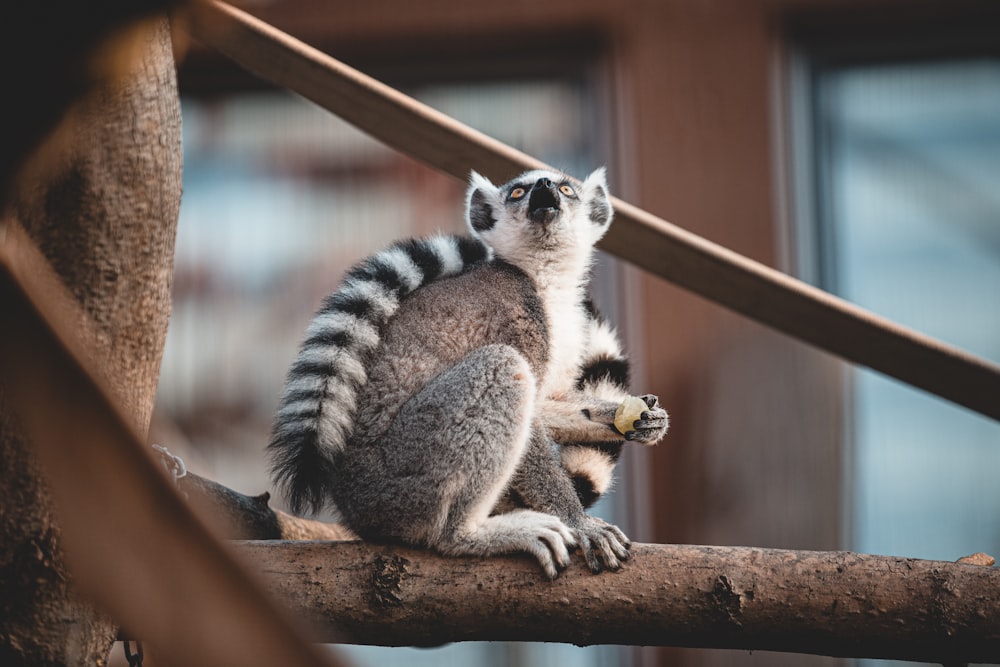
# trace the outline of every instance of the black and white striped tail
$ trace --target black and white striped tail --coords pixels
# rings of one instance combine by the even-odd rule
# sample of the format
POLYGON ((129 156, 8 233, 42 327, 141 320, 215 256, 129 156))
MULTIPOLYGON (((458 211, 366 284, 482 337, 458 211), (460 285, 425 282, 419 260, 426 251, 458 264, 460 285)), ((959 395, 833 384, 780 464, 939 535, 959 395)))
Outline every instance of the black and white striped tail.
MULTIPOLYGON (((616 333, 609 323, 602 317, 591 301, 586 300, 584 304, 588 317, 586 327, 587 343, 577 382, 577 389, 585 395, 610 401, 617 402, 629 395, 630 373, 629 361, 623 352, 616 333)), ((619 439, 605 442, 562 443, 562 464, 574 485, 577 494, 584 508, 592 506, 610 487, 614 471, 621 453, 623 444, 619 439)))
POLYGON ((366 362, 379 345, 384 325, 397 311, 402 298, 427 283, 463 272, 473 265, 490 257, 490 248, 470 237, 443 236, 405 240, 363 260, 350 270, 339 288, 326 297, 321 308, 308 327, 298 355, 289 372, 275 419, 270 445, 272 479, 288 498, 292 511, 321 509, 328 497, 333 455, 344 448, 352 431, 358 393, 367 380, 366 362))

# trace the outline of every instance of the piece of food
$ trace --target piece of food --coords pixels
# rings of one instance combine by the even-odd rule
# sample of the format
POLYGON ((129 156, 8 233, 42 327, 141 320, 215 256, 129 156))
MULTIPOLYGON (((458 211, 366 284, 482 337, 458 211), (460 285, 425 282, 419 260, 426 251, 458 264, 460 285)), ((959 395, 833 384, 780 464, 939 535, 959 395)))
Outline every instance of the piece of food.
POLYGON ((640 419, 643 412, 649 409, 646 403, 640 397, 630 396, 623 400, 616 410, 615 414, 614 423, 617 430, 624 435, 626 432, 634 430, 634 422, 640 419))

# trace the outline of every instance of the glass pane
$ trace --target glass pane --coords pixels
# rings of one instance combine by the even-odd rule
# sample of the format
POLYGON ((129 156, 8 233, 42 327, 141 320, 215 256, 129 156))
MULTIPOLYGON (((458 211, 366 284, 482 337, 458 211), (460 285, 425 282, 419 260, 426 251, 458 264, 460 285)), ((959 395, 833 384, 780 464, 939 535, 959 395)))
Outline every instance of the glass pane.
MULTIPOLYGON (((1000 361, 1000 80, 999 60, 967 60, 846 68, 823 74, 818 83, 819 165, 826 178, 820 202, 830 246, 825 249, 831 287, 850 300, 887 317, 994 361, 1000 361)), ((1000 424, 871 372, 859 370, 854 377, 853 533, 850 548, 865 552, 950 560, 978 551, 1000 554, 1000 424)))

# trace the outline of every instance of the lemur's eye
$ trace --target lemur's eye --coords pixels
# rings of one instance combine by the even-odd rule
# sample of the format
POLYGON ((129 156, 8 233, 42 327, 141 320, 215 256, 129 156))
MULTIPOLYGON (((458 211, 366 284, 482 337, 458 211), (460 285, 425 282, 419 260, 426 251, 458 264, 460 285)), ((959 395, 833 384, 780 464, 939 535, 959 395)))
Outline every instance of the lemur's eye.
POLYGON ((512 189, 508 197, 513 200, 517 200, 523 198, 526 193, 526 189, 519 187, 512 189))
POLYGON ((571 197, 575 197, 576 193, 572 186, 568 184, 562 184, 560 187, 560 191, 565 195, 571 197))

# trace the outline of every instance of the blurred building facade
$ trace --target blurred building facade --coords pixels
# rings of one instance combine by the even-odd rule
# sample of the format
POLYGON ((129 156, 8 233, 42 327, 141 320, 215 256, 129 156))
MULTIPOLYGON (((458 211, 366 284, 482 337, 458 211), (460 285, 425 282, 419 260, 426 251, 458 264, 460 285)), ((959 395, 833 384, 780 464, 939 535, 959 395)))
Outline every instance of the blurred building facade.
MULTIPOLYGON (((579 176, 606 163, 614 194, 713 241, 842 295, 872 310, 993 360, 1000 356, 1000 210, 1000 70, 999 13, 990 3, 850 0, 558 0, 512 3, 290 0, 247 6, 256 15, 467 123, 579 176)), ((975 551, 1000 552, 1000 426, 816 351, 610 258, 601 258, 595 282, 596 299, 622 330, 635 362, 634 389, 657 393, 672 416, 671 432, 656 449, 628 451, 618 487, 602 511, 642 541, 862 551, 952 560, 975 551)), ((388 149, 287 92, 273 90, 209 53, 194 51, 183 65, 186 176, 176 264, 175 310, 163 369, 155 438, 189 442, 191 466, 249 493, 267 488, 263 451, 281 383, 309 317, 352 262, 401 236, 462 229, 463 185, 388 149)), ((471 644, 446 651, 357 652, 360 663, 547 665, 629 664, 656 665, 827 664, 835 660, 765 653, 471 644)))

